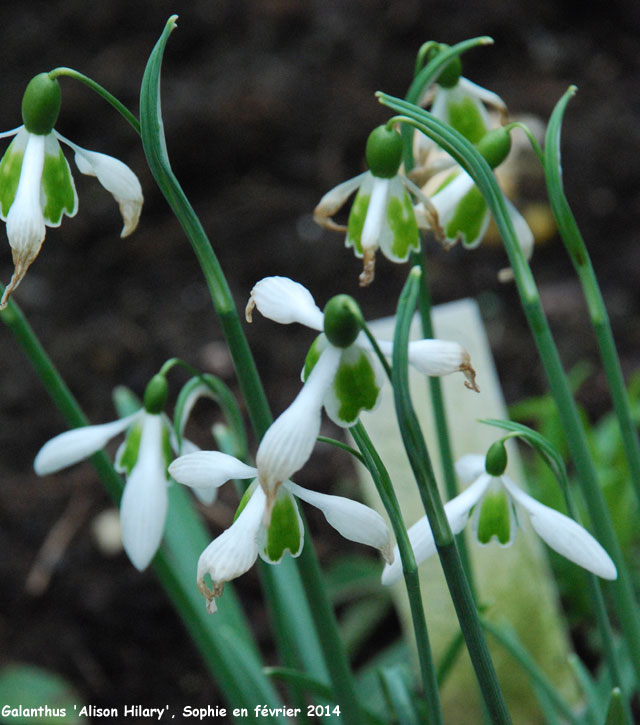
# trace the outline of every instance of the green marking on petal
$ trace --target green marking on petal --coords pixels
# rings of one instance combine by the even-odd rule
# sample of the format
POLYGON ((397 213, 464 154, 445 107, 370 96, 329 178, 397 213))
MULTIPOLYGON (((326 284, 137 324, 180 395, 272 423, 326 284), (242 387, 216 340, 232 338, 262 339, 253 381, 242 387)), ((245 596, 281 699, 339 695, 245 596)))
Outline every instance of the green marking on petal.
POLYGON ((270 524, 267 530, 266 543, 264 550, 264 554, 269 561, 275 563, 279 562, 287 551, 294 556, 298 555, 302 547, 302 533, 296 505, 292 495, 288 491, 281 489, 275 502, 272 511, 270 524))
POLYGON ((303 381, 306 381, 326 346, 325 341, 326 337, 322 334, 317 336, 308 351, 305 361, 302 377, 303 381))
POLYGON ((474 186, 464 195, 457 205, 454 213, 445 226, 445 234, 448 239, 456 239, 458 235, 462 235, 465 244, 470 245, 477 240, 481 232, 487 208, 486 203, 480 191, 474 186))
POLYGON ((375 371, 368 355, 363 351, 353 346, 343 355, 333 383, 332 389, 338 403, 338 416, 343 423, 348 424, 354 423, 362 410, 372 410, 376 405, 380 391, 376 381, 375 371))
POLYGON ((234 522, 242 512, 248 503, 255 490, 257 483, 251 485, 246 489, 236 510, 233 521, 234 522))
POLYGON ((356 255, 361 256, 363 253, 361 241, 361 237, 365 222, 370 200, 370 194, 364 194, 358 191, 353 203, 348 220, 346 246, 353 246, 356 255))
POLYGON ((53 155, 46 152, 42 177, 42 189, 44 194, 45 202, 43 213, 46 222, 54 226, 60 225, 63 213, 70 215, 74 213, 76 202, 75 189, 69 166, 59 146, 58 153, 53 155))
POLYGON ((17 151, 13 150, 15 139, 9 146, 0 163, 0 213, 5 219, 15 198, 21 172, 24 154, 23 150, 17 151))
POLYGON ((449 117, 449 123, 472 143, 475 144, 487 133, 485 122, 475 102, 469 96, 455 100, 452 99, 447 105, 449 117))
POLYGON ((142 424, 136 424, 130 428, 127 434, 123 451, 118 463, 120 467, 130 474, 138 459, 140 445, 142 433, 142 424))
POLYGON ((411 249, 419 249, 419 235, 418 228, 410 197, 404 189, 401 199, 395 195, 390 198, 387 207, 387 220, 393 236, 393 242, 390 250, 393 256, 393 261, 406 261, 411 249))
POLYGON ((477 538, 480 544, 488 544, 494 536, 500 544, 507 545, 511 539, 511 523, 508 498, 504 489, 496 492, 487 492, 482 501, 477 523, 477 538))
MULTIPOLYGON (((171 445, 171 437, 170 432, 167 427, 163 427, 162 434, 162 452, 165 463, 166 469, 174 459, 174 453, 173 449, 171 445)), ((167 479, 169 478, 169 474, 165 471, 167 479)))

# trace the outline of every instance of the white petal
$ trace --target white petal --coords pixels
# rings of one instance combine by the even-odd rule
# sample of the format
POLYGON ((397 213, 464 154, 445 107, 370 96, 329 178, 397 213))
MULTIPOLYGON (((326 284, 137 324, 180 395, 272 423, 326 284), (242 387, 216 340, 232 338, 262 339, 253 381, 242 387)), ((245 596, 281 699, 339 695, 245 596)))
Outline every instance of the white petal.
MULTIPOLYGON (((411 526, 407 531, 416 562, 418 565, 434 554, 436 551, 435 542, 426 515, 411 526)), ((394 548, 394 558, 391 564, 387 564, 384 568, 381 581, 383 585, 387 586, 392 584, 399 580, 403 574, 402 563, 397 545, 394 548)))
POLYGON ((501 112, 506 114, 507 108, 505 103, 499 95, 480 86, 474 83, 465 77, 461 77, 458 82, 457 87, 464 91, 466 95, 474 97, 486 104, 495 108, 501 112))
POLYGON ((321 421, 321 410, 325 394, 335 375, 342 351, 330 345, 324 350, 295 400, 274 422, 266 432, 258 448, 256 459, 260 482, 264 489, 271 492, 280 484, 288 479, 305 464, 310 456, 319 433, 321 421))
POLYGON ((456 207, 465 194, 469 192, 474 185, 472 177, 461 169, 455 178, 439 191, 431 196, 431 201, 437 212, 441 226, 445 227, 456 207))
POLYGON ((209 544, 199 558, 197 570, 198 587, 207 600, 207 608, 210 613, 216 611, 215 598, 221 596, 225 583, 245 573, 255 563, 260 545, 262 522, 266 504, 266 496, 258 485, 253 494, 240 514, 231 526, 209 544), (211 576, 212 588, 205 581, 205 575, 211 576))
POLYGON ((612 580, 617 578, 617 572, 614 563, 603 548, 590 533, 571 518, 538 502, 519 488, 516 484, 504 475, 502 480, 505 487, 514 500, 529 514, 532 526, 541 538, 554 550, 571 561, 602 578, 612 580))
MULTIPOLYGON (((486 490, 491 480, 489 474, 482 475, 470 486, 443 507, 452 532, 455 536, 460 533, 466 525, 470 511, 480 499, 486 490)), ((420 564, 436 552, 436 546, 426 515, 411 526, 407 531, 417 565, 420 564)), ((402 576, 402 567, 397 546, 393 549, 395 556, 393 563, 385 567, 382 576, 382 585, 391 585, 402 576)))
POLYGON ((469 355, 463 346, 456 342, 434 339, 424 339, 409 342, 408 353, 410 364, 424 375, 431 376, 440 376, 459 371, 463 365, 469 366, 469 355))
POLYGON ((95 176, 105 189, 112 194, 119 206, 124 224, 120 237, 125 237, 132 233, 137 227, 143 203, 143 197, 141 185, 136 175, 127 165, 115 158, 104 154, 87 150, 78 146, 60 135, 56 134, 60 140, 69 145, 75 152, 75 161, 81 173, 88 175, 95 176))
POLYGON ((171 477, 180 483, 195 488, 207 489, 218 488, 229 480, 234 478, 241 479, 254 478, 257 474, 257 469, 247 465, 233 456, 216 451, 196 451, 179 457, 171 463, 168 470, 171 477))
MULTIPOLYGON (((192 487, 192 490, 197 499, 204 504, 209 505, 213 504, 217 498, 218 492, 218 488, 208 488, 192 487)), ((198 446, 186 438, 182 438, 182 454, 184 455, 196 452, 200 450, 198 446)))
POLYGON ((281 324, 288 324, 297 322, 317 330, 322 330, 324 317, 322 312, 315 302, 310 292, 303 285, 285 277, 274 276, 262 279, 252 289, 249 304, 247 308, 249 321, 251 311, 255 305, 262 315, 281 324))
POLYGON ((162 416, 145 413, 142 423, 142 433, 137 461, 126 482, 121 502, 120 515, 123 545, 128 557, 137 569, 141 571, 148 566, 160 545, 163 534, 168 504, 166 465, 162 444, 163 430, 162 416))
MULTIPOLYGON (((477 504, 491 484, 492 478, 489 474, 483 471, 471 485, 451 500, 444 506, 449 524, 454 535, 460 533, 466 524, 470 510, 477 504)), ((456 462, 456 471, 458 471, 457 464, 456 462)))
POLYGON ((361 184, 368 172, 365 172, 357 176, 340 184, 332 189, 323 196, 314 211, 314 220, 322 226, 332 229, 342 229, 330 219, 343 206, 347 199, 361 184))
POLYGON ((6 232, 12 251, 15 270, 11 280, 4 293, 0 304, 3 308, 10 295, 23 278, 28 268, 38 255, 45 237, 46 229, 40 200, 41 184, 44 162, 45 136, 33 134, 21 130, 13 143, 21 139, 21 134, 26 134, 26 145, 17 190, 6 220, 6 232))
POLYGON ((67 431, 55 437, 49 441, 41 448, 34 461, 34 469, 38 475, 45 475, 59 471, 84 459, 103 448, 109 440, 125 430, 134 423, 137 418, 141 416, 143 411, 138 411, 133 414, 122 419, 105 424, 82 427, 67 431))
POLYGON ((468 454, 455 461, 455 470, 458 477, 463 483, 468 484, 475 480, 485 472, 485 456, 480 454, 468 454))
POLYGON ((384 234, 388 237, 392 231, 388 228, 387 217, 387 209, 388 199, 391 187, 391 180, 386 178, 381 178, 373 176, 372 188, 369 203, 361 236, 361 245, 363 250, 371 250, 378 247, 384 234))
POLYGON ((321 510, 329 524, 338 531, 341 535, 349 540, 371 546, 380 550, 386 561, 391 562, 393 556, 391 534, 389 528, 380 514, 363 504, 345 497, 319 493, 303 488, 292 482, 287 482, 286 485, 294 495, 321 510))

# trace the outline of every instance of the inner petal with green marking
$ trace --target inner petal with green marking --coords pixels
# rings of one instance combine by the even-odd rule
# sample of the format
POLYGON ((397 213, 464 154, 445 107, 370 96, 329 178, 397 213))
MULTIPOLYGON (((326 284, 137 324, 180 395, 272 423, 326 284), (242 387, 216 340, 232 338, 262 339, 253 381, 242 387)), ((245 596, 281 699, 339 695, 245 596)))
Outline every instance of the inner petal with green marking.
POLYGON ((419 235, 417 223, 411 200, 399 179, 395 179, 387 206, 387 221, 392 234, 390 248, 387 248, 387 244, 383 244, 381 248, 386 257, 397 262, 406 261, 411 250, 419 250, 419 235))
POLYGON ((14 201, 19 181, 24 155, 25 143, 25 139, 19 134, 10 144, 0 163, 0 214, 3 220, 5 220, 14 201))
POLYGON ((476 145, 487 132, 487 128, 483 116, 476 103, 473 99, 467 96, 453 94, 447 104, 447 108, 449 119, 449 123, 472 143, 476 145))
POLYGON ((488 544, 494 537, 501 545, 506 546, 511 542, 513 534, 512 529, 512 523, 511 507, 508 495, 502 487, 496 490, 490 488, 479 504, 480 509, 477 513, 476 524, 476 534, 479 544, 488 544))
POLYGON ((365 192, 361 188, 358 192, 354 200, 349 216, 347 229, 346 246, 352 246, 357 257, 361 257, 363 253, 361 239, 371 196, 369 191, 365 192))
POLYGON ((381 382, 369 353, 353 345, 343 351, 340 364, 333 383, 325 400, 325 405, 329 416, 339 425, 346 426, 354 424, 363 410, 372 410, 377 405, 381 388, 381 382))
POLYGON ((42 180, 42 188, 44 199, 43 213, 46 223, 50 226, 59 226, 64 213, 71 217, 77 212, 77 197, 74 183, 68 163, 55 137, 52 135, 47 141, 42 180))
POLYGON ((447 239, 455 240, 460 236, 465 246, 473 246, 479 242, 488 221, 488 207, 480 191, 474 185, 458 202, 453 213, 444 226, 447 239))
POLYGON ((298 556, 302 550, 304 534, 303 526, 294 497, 287 489, 281 486, 272 509, 270 523, 267 529, 265 546, 261 554, 262 558, 271 563, 278 563, 287 552, 294 557, 298 556))
POLYGON ((127 475, 130 475, 138 459, 140 445, 142 433, 142 423, 137 423, 128 430, 125 441, 119 452, 116 462, 116 467, 120 470, 126 472, 127 475))

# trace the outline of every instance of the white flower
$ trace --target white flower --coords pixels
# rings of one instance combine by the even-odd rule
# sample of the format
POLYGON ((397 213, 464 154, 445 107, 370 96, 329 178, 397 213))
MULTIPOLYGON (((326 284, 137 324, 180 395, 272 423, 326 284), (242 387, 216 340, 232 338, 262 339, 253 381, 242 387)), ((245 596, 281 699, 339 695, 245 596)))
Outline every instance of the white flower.
MULTIPOLYGON (((453 535, 463 531, 471 512, 473 531, 479 543, 486 544, 495 538, 501 546, 509 546, 514 539, 519 514, 527 515, 532 527, 548 546, 566 558, 602 578, 612 580, 617 578, 616 567, 602 546, 581 526, 572 519, 540 503, 524 492, 505 474, 495 478, 485 471, 485 457, 481 455, 466 455, 456 463, 456 471, 463 482, 472 484, 444 506, 453 535)), ((423 517, 407 531, 418 564, 435 553, 436 547, 427 519, 423 517)), ((385 567, 382 577, 383 584, 390 585, 402 576, 401 563, 396 559, 392 564, 385 567)))
POLYGON ((338 364, 338 351, 330 347, 322 355, 296 399, 273 423, 262 438, 256 457, 256 467, 250 466, 230 455, 213 451, 198 451, 178 458, 169 465, 169 473, 176 481, 192 487, 216 489, 230 479, 255 479, 244 496, 233 524, 210 544, 200 556, 197 574, 198 587, 206 599, 208 612, 216 611, 215 599, 221 595, 226 582, 243 574, 254 564, 258 556, 270 563, 278 563, 287 551, 296 558, 302 550, 304 533, 295 498, 299 498, 320 509, 329 523, 348 539, 379 548, 386 560, 390 561, 391 545, 390 533, 381 516, 367 506, 343 497, 317 493, 301 487, 288 479, 308 461, 320 428, 320 414, 324 395, 338 364))
MULTIPOLYGON (((383 380, 378 360, 371 353, 371 344, 364 333, 360 333, 353 344, 345 348, 340 348, 340 363, 335 377, 324 399, 324 405, 328 415, 335 423, 343 427, 355 424, 362 410, 373 410, 378 402, 383 380)), ((257 307, 263 316, 282 324, 297 322, 318 331, 324 330, 324 314, 316 304, 310 292, 302 285, 286 277, 268 277, 261 280, 253 287, 246 311, 247 319, 251 321, 253 308, 257 307)), ((424 375, 438 376, 460 371, 467 377, 467 386, 476 390, 475 375, 467 352, 460 344, 450 341, 431 339, 409 342, 409 362, 424 375)), ((332 346, 323 333, 316 340, 309 351, 303 372, 303 379, 309 373, 322 351, 332 346)), ((385 356, 392 356, 393 347, 391 342, 377 341, 385 356)))
MULTIPOLYGON (((456 129, 471 142, 475 144, 490 130, 493 125, 485 105, 495 109, 499 112, 501 121, 506 122, 507 116, 507 107, 503 100, 494 92, 487 90, 461 76, 453 87, 445 87, 438 84, 428 89, 419 105, 431 105, 430 111, 433 116, 456 129)), ((434 160, 426 157, 438 152, 435 143, 424 134, 417 131, 414 135, 414 154, 419 166, 433 166, 434 160)))
MULTIPOLYGON (((451 246, 460 241, 467 249, 475 248, 481 243, 490 221, 490 212, 485 200, 469 174, 459 167, 436 175, 428 182, 424 189, 425 193, 430 195, 431 204, 435 211, 447 245, 451 246)), ((509 200, 504 196, 504 201, 519 244, 526 258, 530 259, 533 251, 534 237, 526 221, 509 200)), ((422 204, 418 204, 415 209, 419 226, 426 229, 430 228, 433 211, 425 209, 422 204)), ((506 279, 508 273, 501 271, 501 278, 506 279)))
POLYGON ((110 423, 83 427, 67 431, 48 441, 38 453, 34 462, 34 470, 40 475, 50 474, 77 463, 102 449, 110 439, 128 430, 126 440, 119 448, 116 458, 116 469, 126 474, 126 482, 120 505, 120 511, 123 546, 129 558, 137 569, 142 570, 147 567, 161 543, 168 505, 167 488, 168 484, 166 451, 170 435, 170 426, 164 415, 148 413, 143 408, 133 414, 110 423))
POLYGON ((0 308, 6 306, 9 298, 38 254, 45 237, 45 226, 58 227, 64 215, 75 216, 78 206, 76 190, 69 166, 61 150, 60 140, 75 152, 75 161, 81 173, 95 176, 118 202, 124 223, 121 236, 125 237, 133 232, 137 225, 143 201, 142 189, 136 175, 123 163, 113 157, 83 149, 60 135, 54 130, 46 134, 30 133, 23 125, 8 132, 0 134, 0 138, 15 136, 0 163, 0 218, 7 222, 7 235, 12 251, 15 270, 0 302, 0 308))
MULTIPOLYGON (((417 198, 428 212, 430 208, 429 202, 417 186, 400 173, 388 178, 375 176, 370 170, 340 184, 324 195, 314 210, 314 219, 320 225, 333 230, 347 232, 344 246, 353 248, 356 256, 363 259, 363 271, 360 277, 361 287, 373 282, 375 267, 375 253, 379 246, 386 259, 399 263, 407 260, 411 252, 419 250, 420 242, 418 227, 409 191, 417 198), (347 227, 336 224, 332 218, 357 189, 357 193, 350 212, 347 227)), ((432 217, 430 228, 437 231, 436 221, 432 217)))

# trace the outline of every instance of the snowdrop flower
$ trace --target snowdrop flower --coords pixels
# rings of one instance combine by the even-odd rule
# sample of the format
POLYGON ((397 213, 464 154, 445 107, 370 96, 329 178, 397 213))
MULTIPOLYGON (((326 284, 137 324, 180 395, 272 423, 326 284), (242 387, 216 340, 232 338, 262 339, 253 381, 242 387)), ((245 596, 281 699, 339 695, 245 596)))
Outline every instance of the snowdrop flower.
POLYGON ((375 269, 375 253, 378 247, 389 260, 402 263, 407 260, 411 252, 420 249, 419 231, 409 191, 422 202, 425 217, 430 218, 431 229, 438 231, 436 219, 430 217, 430 202, 415 184, 398 172, 401 163, 402 139, 393 129, 381 125, 370 134, 366 147, 366 158, 369 170, 339 185, 324 195, 314 210, 314 219, 320 225, 333 230, 347 232, 345 246, 353 248, 356 256, 363 259, 363 271, 360 276, 361 287, 373 282, 375 269), (332 218, 345 203, 348 197, 357 191, 346 227, 336 224, 332 218))
MULTIPOLYGON (((339 349, 339 365, 323 402, 328 415, 338 425, 345 427, 355 424, 362 410, 373 410, 378 403, 383 380, 380 363, 371 351, 371 344, 360 328, 360 313, 351 297, 340 295, 330 300, 323 313, 316 304, 310 292, 303 285, 285 277, 274 276, 262 279, 253 287, 246 311, 247 320, 251 322, 254 306, 264 316, 282 324, 297 322, 322 333, 314 342, 308 354, 303 371, 303 380, 310 373, 323 351, 332 347, 339 349)), ((467 387, 477 390, 474 372, 467 352, 459 343, 449 341, 428 339, 409 342, 409 362, 418 370, 427 376, 439 376, 458 371, 465 373, 467 387)), ((392 342, 377 341, 385 356, 392 356, 392 342)))
MULTIPOLYGON (((475 184, 471 176, 460 167, 456 166, 433 176, 423 188, 424 193, 430 197, 432 209, 427 210, 420 202, 415 208, 417 221, 420 227, 429 228, 435 211, 446 245, 451 246, 460 241, 468 249, 477 247, 483 239, 490 220, 490 211, 483 196, 475 184)), ((496 168, 508 155, 511 145, 509 130, 501 128, 490 132, 477 144, 477 148, 492 168, 496 168)), ((534 237, 526 221, 511 202, 504 197, 506 208, 521 248, 527 260, 533 255, 534 237)), ((508 279, 510 270, 502 270, 499 275, 502 280, 508 279)))
POLYGON ((257 452, 255 468, 246 464, 232 456, 216 451, 198 451, 177 458, 169 467, 169 473, 176 481, 192 487, 216 489, 230 479, 255 479, 243 497, 232 525, 212 542, 200 556, 197 569, 197 585, 207 601, 207 608, 210 613, 216 612, 216 598, 222 595, 224 584, 246 572, 259 557, 271 564, 279 563, 286 552, 295 557, 302 551, 304 533, 295 498, 300 499, 320 509, 329 523, 347 539, 378 548, 388 562, 391 558, 391 542, 389 530, 381 516, 367 506, 343 497, 317 493, 297 485, 288 479, 309 459, 320 429, 322 400, 339 364, 339 350, 330 346, 324 351, 294 402, 277 418, 264 435, 257 452))
MULTIPOLYGON (((433 116, 454 128, 472 143, 477 144, 494 126, 486 107, 493 108, 499 113, 501 123, 507 123, 507 106, 499 95, 480 86, 463 77, 461 60, 459 56, 446 65, 435 83, 426 89, 419 103, 421 105, 430 105, 430 111, 433 116)), ((414 152, 418 165, 432 165, 433 159, 427 159, 437 148, 433 141, 422 133, 416 132, 414 136, 414 152)), ((439 44, 431 50, 439 52, 447 46, 439 44)))
POLYGON ((35 77, 28 85, 23 98, 22 111, 24 125, 10 131, 0 134, 0 138, 15 136, 0 162, 0 218, 6 222, 7 236, 12 250, 15 272, 0 301, 0 309, 6 305, 11 294, 23 278, 28 268, 37 256, 45 237, 45 226, 58 227, 64 215, 75 216, 78 206, 77 194, 69 166, 61 150, 60 141, 74 150, 76 165, 81 173, 96 177, 118 202, 124 223, 121 236, 125 237, 133 232, 137 225, 143 201, 141 186, 135 174, 122 162, 104 154, 83 149, 60 135, 53 128, 60 109, 60 90, 58 81, 43 73, 35 77))
MULTIPOLYGON (((483 546, 495 538, 501 546, 509 546, 515 538, 519 516, 527 516, 532 527, 548 546, 566 558, 602 578, 612 580, 617 578, 616 566, 604 549, 583 527, 567 516, 542 504, 524 492, 507 475, 491 475, 485 468, 485 455, 465 455, 456 464, 456 471, 462 482, 472 484, 444 506, 452 532, 456 535, 462 531, 471 515, 473 532, 478 542, 483 546)), ((427 519, 425 516, 407 530, 417 562, 421 562, 435 553, 436 547, 427 519)), ((399 560, 385 567, 382 577, 382 583, 388 585, 398 580, 403 573, 399 560)))
POLYGON ((171 457, 171 429, 168 421, 162 412, 167 393, 165 377, 155 376, 150 382, 145 393, 144 406, 134 413, 111 423, 82 427, 67 431, 53 438, 42 447, 34 460, 34 469, 38 475, 51 474, 70 466, 98 452, 114 437, 126 431, 128 435, 116 454, 115 468, 126 475, 126 482, 120 505, 120 512, 123 546, 131 562, 140 571, 146 568, 157 551, 162 539, 168 504, 167 487, 169 483, 167 467, 171 457))

